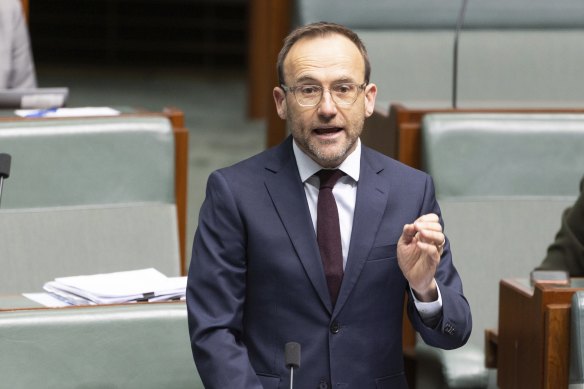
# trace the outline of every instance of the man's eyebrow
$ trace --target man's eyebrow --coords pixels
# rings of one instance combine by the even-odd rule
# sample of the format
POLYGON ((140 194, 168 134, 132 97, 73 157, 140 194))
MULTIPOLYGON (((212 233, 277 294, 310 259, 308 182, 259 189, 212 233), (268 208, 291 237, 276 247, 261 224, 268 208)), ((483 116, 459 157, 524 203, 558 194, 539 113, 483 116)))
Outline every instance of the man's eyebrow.
POLYGON ((352 83, 355 83, 355 81, 353 78, 349 77, 345 77, 337 79, 336 80, 331 83, 333 84, 352 83))
POLYGON ((317 80, 310 76, 303 76, 296 80, 296 83, 304 83, 309 82, 313 84, 320 84, 317 80))
MULTIPOLYGON (((299 83, 308 83, 316 85, 321 85, 321 82, 310 76, 303 76, 296 80, 297 85, 299 83)), ((343 77, 336 79, 330 83, 333 85, 345 83, 354 83, 356 82, 353 77, 347 76, 343 76, 343 77)))

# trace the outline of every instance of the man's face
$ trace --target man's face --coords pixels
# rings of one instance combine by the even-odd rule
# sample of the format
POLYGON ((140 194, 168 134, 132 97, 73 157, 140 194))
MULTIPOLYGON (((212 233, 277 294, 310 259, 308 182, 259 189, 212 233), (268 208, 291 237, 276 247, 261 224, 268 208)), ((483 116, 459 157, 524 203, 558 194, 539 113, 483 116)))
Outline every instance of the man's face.
POLYGON ((332 34, 324 37, 303 38, 292 46, 283 64, 285 82, 288 87, 303 85, 316 85, 325 88, 322 98, 316 106, 306 107, 299 105, 291 91, 286 93, 279 87, 274 88, 274 97, 279 116, 287 121, 287 125, 298 146, 322 167, 336 167, 355 149, 357 140, 363 129, 364 119, 373 113, 376 93, 376 85, 368 84, 364 91, 359 91, 356 101, 351 105, 336 105, 329 91, 332 87, 341 83, 363 84, 365 71, 364 59, 355 44, 342 35, 332 34))

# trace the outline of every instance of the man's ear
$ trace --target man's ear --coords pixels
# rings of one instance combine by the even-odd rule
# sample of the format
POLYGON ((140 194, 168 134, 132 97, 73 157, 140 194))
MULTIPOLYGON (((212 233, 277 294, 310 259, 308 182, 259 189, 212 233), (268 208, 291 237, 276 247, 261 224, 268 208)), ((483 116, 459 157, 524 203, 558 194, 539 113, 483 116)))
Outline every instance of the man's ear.
POLYGON ((287 106, 286 95, 285 91, 281 88, 276 86, 273 90, 273 96, 276 106, 277 112, 280 118, 285 120, 287 117, 287 106))
POLYGON ((366 117, 370 117, 373 113, 375 108, 375 103, 377 92, 377 88, 375 84, 371 83, 366 86, 365 93, 365 113, 366 117))

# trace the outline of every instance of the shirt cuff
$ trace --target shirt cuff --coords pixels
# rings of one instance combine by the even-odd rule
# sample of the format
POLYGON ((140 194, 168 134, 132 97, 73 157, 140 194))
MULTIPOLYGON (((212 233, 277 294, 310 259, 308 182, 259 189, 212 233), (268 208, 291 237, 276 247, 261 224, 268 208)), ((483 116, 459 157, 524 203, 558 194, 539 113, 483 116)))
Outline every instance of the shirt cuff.
POLYGON ((437 290, 438 296, 437 300, 430 302, 422 302, 418 300, 413 292, 410 287, 411 294, 414 299, 415 306, 423 322, 428 326, 432 327, 439 320, 442 313, 442 300, 440 290, 438 284, 436 283, 437 290))

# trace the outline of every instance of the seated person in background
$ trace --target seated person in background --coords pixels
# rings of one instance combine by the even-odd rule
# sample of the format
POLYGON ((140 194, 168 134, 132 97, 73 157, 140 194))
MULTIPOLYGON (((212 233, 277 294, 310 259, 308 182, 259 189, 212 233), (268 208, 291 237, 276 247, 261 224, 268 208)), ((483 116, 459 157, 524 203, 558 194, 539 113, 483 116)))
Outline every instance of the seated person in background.
POLYGON ((580 184, 580 195, 573 206, 565 210, 563 214, 561 227, 556 236, 555 240, 548 248, 547 255, 537 270, 564 270, 568 272, 571 277, 584 277, 584 176, 580 184))
POLYGON ((24 12, 20 0, 0 0, 0 89, 23 89, 36 88, 37 84, 27 25, 24 16, 24 12))

